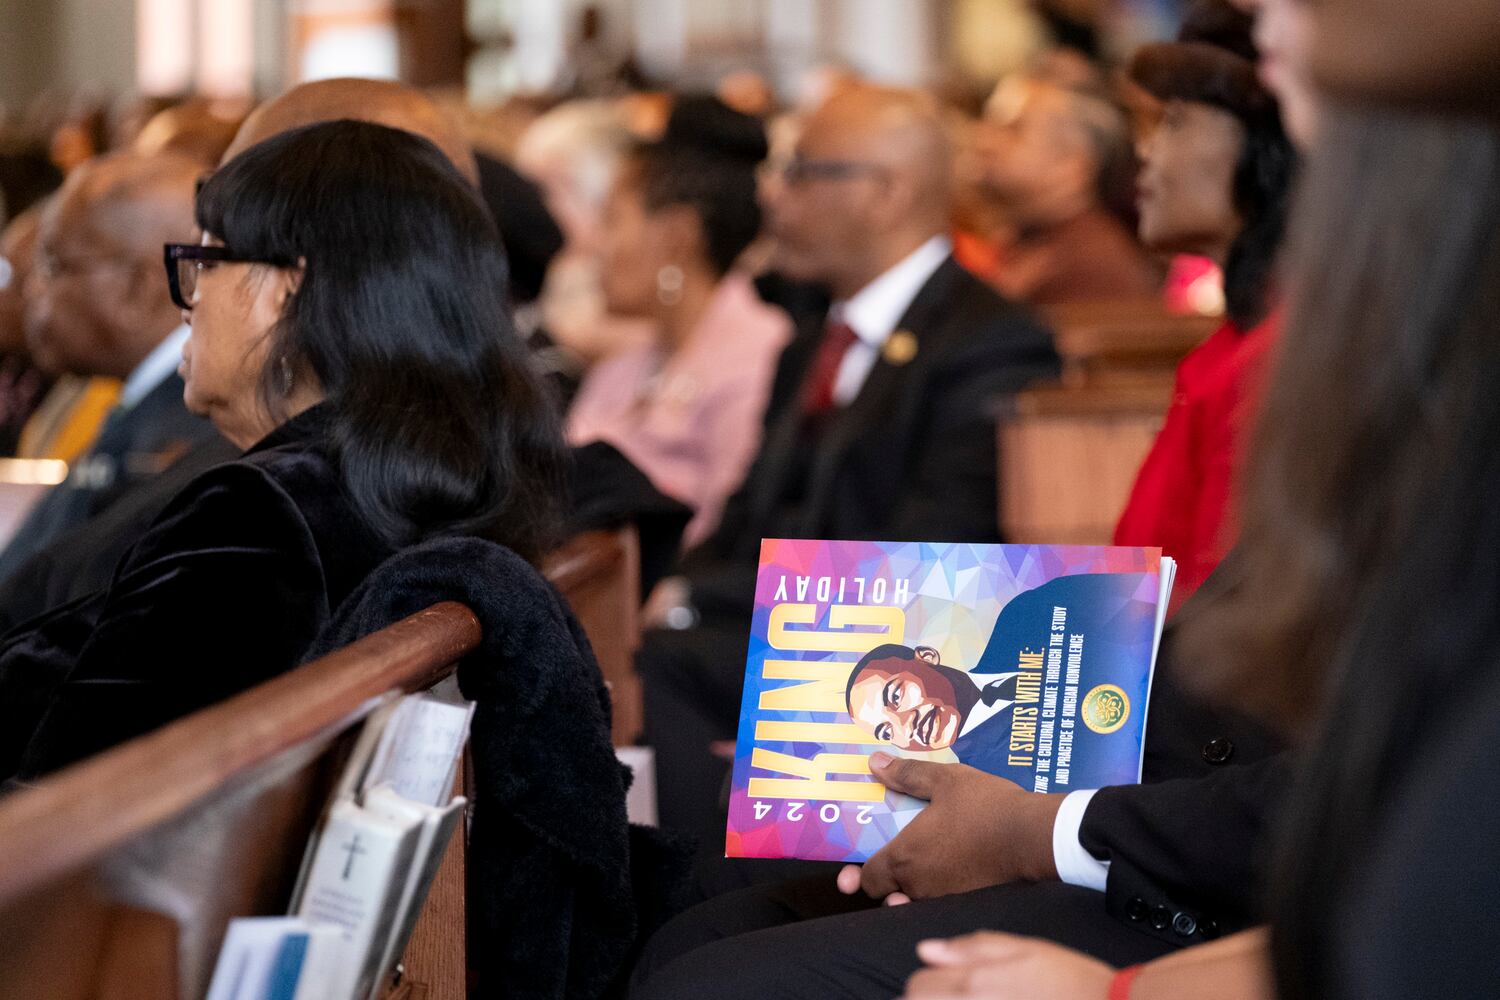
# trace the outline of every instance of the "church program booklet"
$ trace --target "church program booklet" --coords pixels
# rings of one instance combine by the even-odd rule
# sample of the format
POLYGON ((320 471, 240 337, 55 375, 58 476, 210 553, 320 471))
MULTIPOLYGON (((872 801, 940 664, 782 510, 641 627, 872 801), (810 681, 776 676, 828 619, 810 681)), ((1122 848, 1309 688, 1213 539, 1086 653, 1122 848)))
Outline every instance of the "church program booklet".
POLYGON ((887 790, 869 774, 868 755, 877 750, 921 760, 966 763, 1042 793, 1139 782, 1151 678, 1176 565, 1155 548, 866 542, 768 539, 762 543, 729 810, 725 856, 860 862, 879 850, 918 813, 925 803, 887 790))

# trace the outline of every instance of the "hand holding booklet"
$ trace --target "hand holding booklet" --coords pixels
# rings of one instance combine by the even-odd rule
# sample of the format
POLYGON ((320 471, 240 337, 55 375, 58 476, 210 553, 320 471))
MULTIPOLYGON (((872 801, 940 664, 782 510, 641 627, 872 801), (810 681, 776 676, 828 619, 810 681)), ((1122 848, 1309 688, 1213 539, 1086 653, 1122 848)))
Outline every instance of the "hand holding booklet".
POLYGON ((1176 566, 1156 548, 861 542, 767 539, 762 544, 731 793, 726 856, 863 862, 889 842, 926 804, 887 789, 871 776, 867 757, 876 750, 927 761, 966 763, 1037 792, 1063 792, 1139 781, 1152 673, 1176 566))

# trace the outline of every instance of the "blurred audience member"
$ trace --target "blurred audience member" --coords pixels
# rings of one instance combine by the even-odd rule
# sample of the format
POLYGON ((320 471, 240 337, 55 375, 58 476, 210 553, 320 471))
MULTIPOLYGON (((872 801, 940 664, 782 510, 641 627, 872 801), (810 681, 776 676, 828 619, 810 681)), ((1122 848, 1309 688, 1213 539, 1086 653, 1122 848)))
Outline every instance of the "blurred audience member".
POLYGON ((52 192, 62 183, 63 174, 51 161, 44 146, 28 140, 21 134, 0 136, 0 221, 7 222, 14 219, 52 192))
MULTIPOLYGON (((16 456, 25 459, 53 459, 71 463, 90 447, 120 396, 121 384, 117 378, 101 376, 91 377, 65 373, 56 376, 50 387, 23 426, 17 443, 16 456)), ((35 342, 35 332, 39 327, 32 309, 27 309, 26 324, 28 350, 35 342)), ((57 373, 42 367, 50 376, 57 373)))
POLYGON ((605 202, 631 139, 616 110, 606 103, 577 101, 559 107, 538 118, 522 137, 516 151, 515 167, 541 187, 549 210, 564 234, 564 247, 551 263, 540 301, 542 330, 571 357, 571 375, 578 379, 588 367, 615 350, 651 342, 650 323, 611 315, 605 307, 602 288, 603 216, 605 202))
POLYGON ((1321 100, 1309 75, 1312 39, 1312 13, 1306 0, 1232 0, 1241 9, 1254 16, 1254 38, 1261 80, 1278 99, 1283 122, 1290 139, 1302 150, 1309 150, 1320 132, 1321 100))
POLYGON ((1433 0, 1419 5, 1398 0, 1320 0, 1311 6, 1320 43, 1308 53, 1317 79, 1333 91, 1366 100, 1373 98, 1387 99, 1408 105, 1416 103, 1449 111, 1457 109, 1478 110, 1493 116, 1500 107, 1500 89, 1497 85, 1497 58, 1500 54, 1500 7, 1491 0, 1433 0))
POLYGON ((131 149, 136 138, 149 121, 159 113, 179 103, 184 98, 159 95, 150 95, 138 93, 126 93, 117 98, 109 108, 108 121, 109 147, 116 150, 131 149))
POLYGON ((956 109, 949 109, 946 116, 953 153, 953 178, 951 203, 953 255, 966 269, 993 287, 1000 287, 1001 247, 1010 239, 1010 228, 989 188, 981 132, 984 127, 980 121, 956 109))
POLYGON ((770 84, 762 74, 751 70, 739 70, 727 74, 720 79, 715 89, 715 94, 725 105, 744 114, 763 119, 769 117, 775 109, 775 93, 770 84))
POLYGON ((1165 424, 1142 467, 1115 533, 1115 544, 1160 546, 1179 563, 1172 605, 1176 607, 1197 588, 1234 543, 1237 524, 1233 506, 1246 437, 1254 417, 1265 361, 1277 330, 1272 283, 1274 263, 1282 238, 1295 154, 1283 130, 1274 96, 1258 81, 1249 17, 1220 0, 1199 0, 1184 25, 1180 41, 1146 46, 1130 67, 1133 80, 1161 103, 1160 117, 1141 141, 1141 237, 1154 250, 1204 255, 1223 265, 1228 320, 1182 362, 1165 424))
POLYGON ((784 351, 773 385, 763 444, 742 486, 728 502, 719 529, 686 557, 664 620, 685 628, 649 631, 638 659, 645 686, 647 738, 656 750, 662 825, 704 835, 711 846, 721 831, 720 790, 727 767, 710 753, 710 744, 735 733, 744 668, 743 652, 762 537, 922 540, 995 540, 995 397, 1056 371, 1057 360, 1047 332, 960 267, 949 254, 950 152, 942 120, 932 104, 908 92, 858 86, 843 89, 809 119, 766 211, 776 250, 772 265, 788 278, 822 285, 835 305, 798 311, 796 340, 784 351))
POLYGON ((999 85, 987 108, 980 146, 984 186, 993 197, 1013 237, 1002 249, 997 276, 999 290, 1015 299, 1044 305, 1083 301, 1153 298, 1160 287, 1160 275, 1135 238, 1104 204, 1105 186, 1131 158, 1128 124, 1122 111, 1105 98, 1034 78, 1011 77, 999 85))
MULTIPOLYGON (((505 162, 476 150, 481 193, 500 230, 507 257, 507 274, 512 304, 518 308, 534 303, 540 296, 548 268, 562 248, 564 239, 560 228, 547 208, 540 187, 505 162)), ((528 340, 538 324, 522 325, 518 314, 518 332, 528 340)))
POLYGON ((251 108, 247 102, 215 99, 197 98, 160 111, 146 122, 129 147, 136 153, 147 156, 162 153, 174 153, 189 157, 209 168, 217 165, 251 108))
POLYGON ((726 498, 741 482, 759 444, 762 418, 777 357, 791 336, 787 315, 759 300, 749 277, 733 268, 760 228, 755 171, 768 150, 761 123, 709 97, 679 100, 662 140, 640 147, 627 160, 617 180, 605 215, 604 290, 607 309, 615 315, 649 317, 658 334, 655 343, 616 351, 588 371, 568 417, 568 437, 575 445, 603 439, 614 444, 664 492, 688 504, 696 513, 683 538, 690 548, 716 527, 726 498))
POLYGON ((438 104, 417 89, 392 81, 357 78, 335 78, 304 83, 273 100, 263 103, 248 115, 223 156, 225 163, 255 143, 302 125, 345 118, 384 125, 419 135, 434 143, 472 186, 480 182, 473 150, 459 126, 438 104))
POLYGON ((106 112, 102 105, 86 97, 79 97, 72 102, 51 132, 48 142, 48 154, 52 162, 65 174, 110 149, 106 112))
POLYGON ((26 342, 23 287, 34 261, 41 212, 37 206, 16 217, 0 234, 0 457, 15 456, 21 431, 51 385, 52 377, 33 364, 26 342))
POLYGON ((24 559, 60 534, 101 513, 132 488, 167 469, 192 446, 216 435, 210 423, 188 413, 183 403, 183 383, 177 372, 188 331, 168 295, 161 269, 161 244, 193 239, 192 197, 202 165, 184 157, 111 154, 76 168, 42 216, 36 267, 28 287, 29 304, 41 317, 32 346, 38 364, 53 371, 123 380, 119 398, 91 448, 73 464, 65 481, 41 499, 0 557, 0 579, 14 571, 24 559))

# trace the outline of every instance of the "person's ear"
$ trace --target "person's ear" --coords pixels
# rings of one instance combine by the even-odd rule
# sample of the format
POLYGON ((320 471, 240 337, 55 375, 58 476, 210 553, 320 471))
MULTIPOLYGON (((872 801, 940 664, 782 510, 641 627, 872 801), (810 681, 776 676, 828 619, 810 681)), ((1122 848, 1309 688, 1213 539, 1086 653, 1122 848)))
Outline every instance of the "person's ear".
POLYGON ((915 655, 920 659, 931 664, 940 664, 940 654, 935 648, 927 646, 916 646, 914 650, 915 655))
POLYGON ((289 268, 277 268, 272 272, 275 283, 272 290, 278 310, 284 310, 291 298, 299 290, 305 275, 306 263, 306 258, 299 258, 297 266, 289 268))
POLYGON ((909 174, 894 170, 883 170, 872 177, 861 196, 873 231, 880 232, 899 227, 910 217, 918 202, 917 191, 913 179, 909 174))
POLYGON ((653 213, 653 221, 660 235, 663 248, 670 257, 680 265, 706 259, 707 255, 702 223, 696 211, 686 205, 670 205, 653 213))

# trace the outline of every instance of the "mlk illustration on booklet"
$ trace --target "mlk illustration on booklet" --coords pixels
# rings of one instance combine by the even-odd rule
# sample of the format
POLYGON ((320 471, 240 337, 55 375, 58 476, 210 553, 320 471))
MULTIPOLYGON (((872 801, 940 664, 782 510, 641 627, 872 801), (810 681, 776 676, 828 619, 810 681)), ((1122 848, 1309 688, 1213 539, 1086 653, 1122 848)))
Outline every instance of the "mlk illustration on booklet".
POLYGON ((1139 782, 1150 681, 1175 567, 1157 548, 862 542, 768 539, 762 546, 735 759, 726 844, 726 856, 863 861, 889 841, 925 804, 888 790, 871 776, 867 756, 877 750, 923 760, 969 764, 1043 793, 1139 782))

